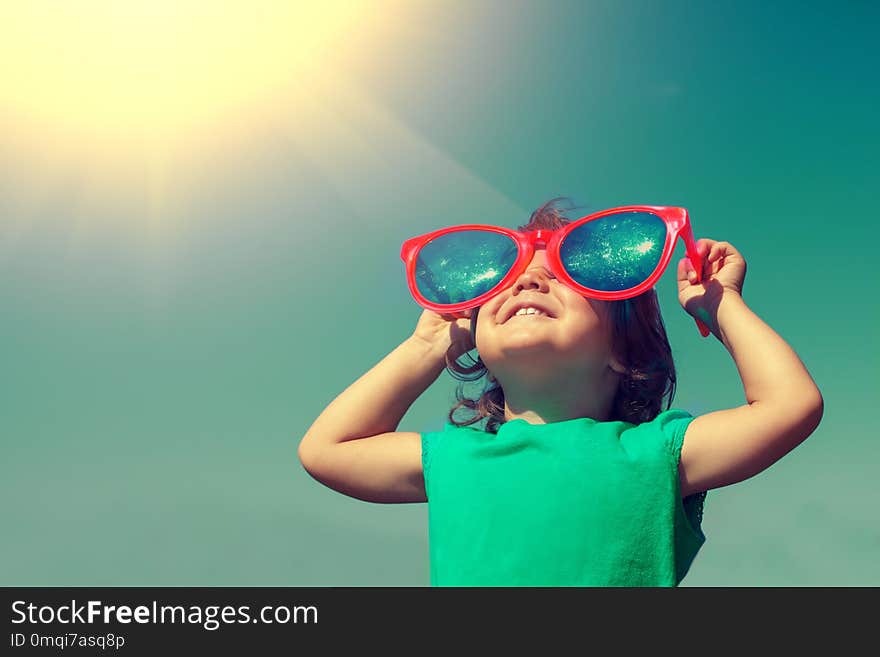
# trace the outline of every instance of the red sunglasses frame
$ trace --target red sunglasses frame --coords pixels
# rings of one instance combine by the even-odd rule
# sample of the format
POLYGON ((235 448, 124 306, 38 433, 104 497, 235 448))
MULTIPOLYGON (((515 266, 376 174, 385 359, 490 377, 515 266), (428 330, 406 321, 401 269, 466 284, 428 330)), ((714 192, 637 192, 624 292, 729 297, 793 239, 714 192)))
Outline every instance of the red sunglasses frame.
MULTIPOLYGON (((545 245, 547 264, 557 279, 583 296, 603 300, 620 300, 635 297, 651 288, 663 274, 671 260, 678 238, 682 238, 685 244, 686 254, 693 265, 699 283, 702 269, 687 209, 678 207, 662 206, 633 205, 612 208, 582 217, 554 230, 542 229, 524 232, 504 227, 480 224, 459 225, 443 228, 406 240, 401 247, 401 257, 405 264, 407 281, 411 293, 419 305, 435 312, 449 314, 461 319, 462 311, 480 306, 514 283, 527 268, 539 243, 545 245), (563 268, 559 252, 561 245, 567 234, 584 223, 622 212, 648 212, 660 217, 667 226, 667 234, 660 260, 656 268, 648 278, 637 286, 624 291, 612 292, 596 290, 582 286, 573 280, 563 268), (418 290, 415 278, 417 256, 419 249, 432 240, 449 233, 477 229, 504 234, 514 240, 518 246, 518 256, 508 274, 492 289, 470 301, 444 305, 428 301, 418 290)), ((705 338, 711 331, 701 320, 694 318, 700 333, 705 338)))

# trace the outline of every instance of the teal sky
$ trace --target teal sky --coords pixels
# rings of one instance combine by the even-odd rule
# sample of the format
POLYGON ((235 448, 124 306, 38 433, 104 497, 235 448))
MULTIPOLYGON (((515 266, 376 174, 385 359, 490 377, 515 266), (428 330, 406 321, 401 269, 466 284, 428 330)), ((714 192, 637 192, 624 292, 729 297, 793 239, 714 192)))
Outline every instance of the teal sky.
MULTIPOLYGON (((275 132, 256 125, 236 158, 204 175, 194 167, 175 183, 182 200, 161 216, 143 191, 109 190, 104 201, 85 194, 74 162, 24 202, 11 123, 0 127, 0 348, 4 374, 0 380, 1 582, 6 585, 428 585, 427 505, 376 505, 345 497, 312 481, 295 458, 298 441, 329 402, 412 333, 421 311, 407 291, 399 250, 403 240, 442 226, 476 221, 516 227, 541 203, 560 194, 596 210, 628 203, 687 206, 696 236, 730 241, 748 260, 745 302, 795 349, 826 399, 824 420, 810 439, 762 475, 708 494, 703 527, 708 538, 683 585, 880 585, 880 531, 876 410, 878 387, 876 257, 861 250, 876 243, 879 93, 875 3, 485 2, 423 4, 401 18, 400 41, 354 63, 345 72, 364 103, 327 106, 328 129, 308 144, 292 122, 275 132)), ((703 339, 678 303, 672 268, 656 285, 679 377, 674 406, 698 414, 746 403, 734 361, 717 339, 703 339)), ((409 409, 400 430, 436 431, 444 422, 458 383, 445 372, 409 409)))

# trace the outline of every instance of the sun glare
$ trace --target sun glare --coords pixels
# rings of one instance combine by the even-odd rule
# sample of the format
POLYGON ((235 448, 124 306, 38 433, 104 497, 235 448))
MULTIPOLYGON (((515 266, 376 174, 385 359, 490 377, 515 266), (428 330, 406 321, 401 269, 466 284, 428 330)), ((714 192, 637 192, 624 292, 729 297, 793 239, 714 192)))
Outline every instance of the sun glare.
POLYGON ((253 0, 246 1, 164 0, 141 2, 118 0, 27 1, 18 3, 4 2, 0 7, 0 107, 20 127, 78 139, 95 139, 121 146, 141 140, 176 141, 196 132, 216 128, 217 123, 271 101, 273 96, 296 94, 296 87, 328 67, 335 53, 357 40, 358 29, 366 17, 365 2, 326 0, 318 3, 253 0))
POLYGON ((182 221, 197 196, 232 179, 245 186, 241 173, 284 133, 286 140, 303 132, 316 141, 331 128, 336 115, 331 99, 351 92, 357 66, 381 57, 405 23, 400 17, 403 0, 324 0, 315 3, 284 0, 29 0, 22 2, 0 1, 0 171, 0 188, 11 211, 0 218, 0 230, 6 238, 61 194, 75 234, 84 234, 100 222, 144 226, 164 239, 182 221))
POLYGON ((64 235, 69 253, 88 248, 107 235, 130 240, 162 263, 184 239, 216 221, 246 221, 251 207, 283 198, 286 207, 310 208, 329 192, 347 206, 370 218, 387 216, 388 190, 416 205, 438 197, 453 197, 463 208, 490 198, 505 216, 521 214, 521 208, 401 120, 380 95, 400 74, 442 55, 448 32, 466 18, 439 4, 399 0, 89 0, 0 0, 0 259, 20 241, 48 232, 64 235), (400 191, 401 172, 411 172, 413 182, 400 191))

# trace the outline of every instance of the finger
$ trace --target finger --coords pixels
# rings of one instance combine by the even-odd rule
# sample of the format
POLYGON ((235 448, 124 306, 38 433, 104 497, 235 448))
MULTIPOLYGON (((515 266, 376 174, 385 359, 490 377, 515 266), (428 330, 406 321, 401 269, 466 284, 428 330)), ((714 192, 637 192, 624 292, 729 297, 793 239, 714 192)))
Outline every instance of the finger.
POLYGON ((686 280, 691 283, 696 283, 696 273, 692 264, 688 257, 684 257, 679 260, 677 270, 677 280, 682 282, 686 280))
POLYGON ((716 244, 716 240, 714 240, 707 238, 700 238, 696 243, 697 251, 701 257, 705 258, 706 254, 710 251, 713 245, 716 244))
POLYGON ((681 281, 687 279, 689 271, 689 258, 683 256, 678 262, 676 276, 677 276, 677 280, 681 281))
POLYGON ((687 279, 689 275, 694 271, 694 269, 689 257, 685 256, 678 261, 677 274, 677 280, 683 280, 687 279))
POLYGON ((707 257, 708 262, 714 262, 719 259, 723 257, 727 252, 729 244, 726 242, 715 242, 711 247, 707 257))

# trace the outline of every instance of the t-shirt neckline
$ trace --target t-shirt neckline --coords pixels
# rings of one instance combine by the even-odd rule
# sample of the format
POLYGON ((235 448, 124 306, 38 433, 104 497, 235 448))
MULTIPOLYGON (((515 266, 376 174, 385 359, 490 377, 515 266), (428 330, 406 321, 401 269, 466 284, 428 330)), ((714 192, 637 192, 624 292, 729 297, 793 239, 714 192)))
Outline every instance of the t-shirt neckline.
POLYGON ((500 425, 499 430, 503 427, 517 423, 524 424, 529 427, 555 427, 571 423, 600 424, 601 422, 589 417, 580 417, 546 423, 531 423, 523 418, 516 418, 507 421, 500 425))

